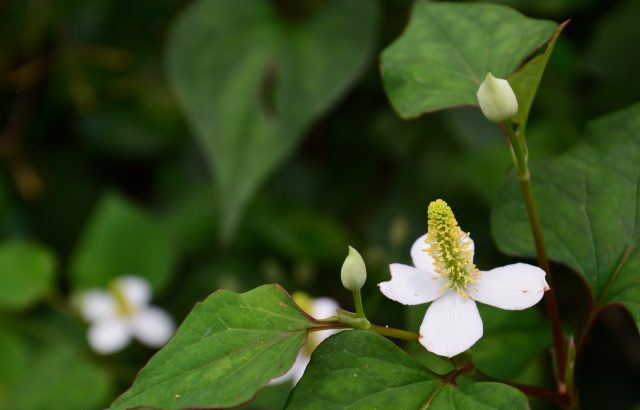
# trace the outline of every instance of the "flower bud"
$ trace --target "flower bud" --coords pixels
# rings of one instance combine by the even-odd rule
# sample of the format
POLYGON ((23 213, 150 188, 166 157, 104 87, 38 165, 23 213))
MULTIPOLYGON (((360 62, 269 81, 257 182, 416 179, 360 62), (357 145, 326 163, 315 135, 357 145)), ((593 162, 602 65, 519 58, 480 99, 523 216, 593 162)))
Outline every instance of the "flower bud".
POLYGON ((487 119, 493 122, 499 123, 508 120, 518 113, 518 103, 514 92, 507 80, 494 77, 491 73, 487 73, 486 77, 480 86, 476 94, 480 108, 487 119))
POLYGON ((363 259, 357 250, 350 246, 349 247, 349 252, 341 268, 341 280, 344 287, 349 290, 354 291, 361 289, 366 280, 366 267, 363 259))

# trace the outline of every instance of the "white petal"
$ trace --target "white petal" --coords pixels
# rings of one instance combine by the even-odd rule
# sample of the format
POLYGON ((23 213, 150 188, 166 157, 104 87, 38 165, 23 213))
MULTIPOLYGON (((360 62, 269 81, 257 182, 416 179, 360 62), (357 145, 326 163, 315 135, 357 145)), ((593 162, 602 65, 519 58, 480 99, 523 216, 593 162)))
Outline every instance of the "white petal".
POLYGON ((108 354, 116 352, 124 348, 129 342, 131 337, 129 329, 125 321, 114 319, 105 320, 99 321, 90 326, 88 333, 88 340, 89 344, 94 351, 100 354, 108 354))
POLYGON ((80 312, 83 318, 88 321, 104 320, 106 319, 115 318, 117 314, 117 309, 116 302, 111 295, 104 291, 95 289, 83 291, 80 297, 80 312))
POLYGON ((271 380, 269 384, 272 385, 279 384, 287 382, 291 382, 295 385, 299 381, 303 374, 310 360, 311 359, 301 351, 298 354, 294 363, 290 369, 283 375, 271 380))
POLYGON ((139 341, 148 346, 156 348, 164 345, 170 338, 174 332, 175 326, 172 318, 162 309, 154 307, 150 307, 136 313, 131 319, 130 324, 134 335, 139 341))
POLYGON ((540 301, 548 287, 545 278, 545 272, 537 266, 521 263, 516 263, 481 273, 480 279, 470 287, 469 296, 479 302, 507 310, 519 310, 531 307, 540 301))
POLYGON ((399 264, 390 264, 390 270, 392 278, 391 281, 385 282, 379 284, 382 293, 388 298, 406 305, 415 305, 429 302, 436 299, 442 295, 441 289, 444 289, 445 281, 438 275, 433 273, 429 273, 410 266, 399 264))
MULTIPOLYGON (((426 242, 427 234, 424 234, 416 240, 412 246, 411 251, 411 256, 415 267, 423 271, 435 273, 436 271, 434 265, 433 259, 426 251, 428 246, 426 242)), ((464 242, 470 242, 471 258, 473 260, 474 248, 474 244, 473 240, 469 237, 465 237, 464 242)))
POLYGON ((321 319, 336 315, 337 311, 340 307, 338 303, 334 299, 326 297, 320 298, 313 298, 312 303, 310 315, 317 319, 321 319))
POLYGON ((426 272, 435 273, 435 269, 434 265, 433 260, 430 255, 426 251, 428 246, 426 242, 427 234, 424 234, 416 240, 412 246, 410 251, 414 266, 419 269, 426 272))
POLYGON ((299 362, 298 359, 291 370, 292 372, 292 379, 293 385, 296 385, 303 376, 306 369, 310 361, 310 357, 305 355, 301 355, 299 362))
POLYGON ((151 288, 149 283, 143 278, 136 276, 122 276, 116 279, 116 285, 122 293, 128 304, 135 308, 139 308, 148 305, 151 299, 151 288))
POLYGON ((474 300, 464 298, 454 291, 450 291, 431 304, 426 313, 420 329, 420 342, 428 350, 441 356, 452 357, 470 348, 483 334, 483 325, 474 300))

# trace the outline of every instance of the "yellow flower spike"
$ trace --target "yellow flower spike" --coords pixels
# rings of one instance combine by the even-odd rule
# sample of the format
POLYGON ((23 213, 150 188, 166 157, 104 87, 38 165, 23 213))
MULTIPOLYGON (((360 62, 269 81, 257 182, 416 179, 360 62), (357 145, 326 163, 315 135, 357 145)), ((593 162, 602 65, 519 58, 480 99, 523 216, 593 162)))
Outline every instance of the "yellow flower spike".
POLYGON ((447 280, 445 287, 453 289, 462 296, 466 296, 465 290, 468 284, 477 280, 479 273, 472 260, 471 242, 467 240, 469 234, 462 231, 459 226, 451 209, 445 201, 439 199, 430 203, 428 209, 428 234, 426 240, 428 246, 426 250, 433 259, 436 272, 447 280))

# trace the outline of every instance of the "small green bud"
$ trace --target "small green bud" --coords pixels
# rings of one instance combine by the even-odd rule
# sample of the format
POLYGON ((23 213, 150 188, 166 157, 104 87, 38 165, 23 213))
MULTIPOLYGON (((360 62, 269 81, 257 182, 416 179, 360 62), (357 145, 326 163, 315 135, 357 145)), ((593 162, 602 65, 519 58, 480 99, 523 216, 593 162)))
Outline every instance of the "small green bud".
POLYGON ((476 94, 480 108, 486 118, 493 122, 499 123, 508 120, 517 114, 518 110, 518 103, 514 92, 507 80, 494 77, 491 73, 487 73, 486 77, 480 86, 476 94))
POLYGON ((350 246, 349 247, 349 252, 341 268, 341 280, 344 287, 349 290, 356 291, 362 288, 366 280, 366 267, 363 259, 357 250, 350 246))

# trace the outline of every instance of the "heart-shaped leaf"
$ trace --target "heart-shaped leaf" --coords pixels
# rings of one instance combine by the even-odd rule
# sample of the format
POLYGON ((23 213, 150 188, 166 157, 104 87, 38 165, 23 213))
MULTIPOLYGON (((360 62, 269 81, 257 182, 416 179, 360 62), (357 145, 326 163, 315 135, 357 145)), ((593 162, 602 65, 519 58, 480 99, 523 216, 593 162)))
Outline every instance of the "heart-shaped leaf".
POLYGON ((303 377, 292 392, 287 403, 286 409, 385 409, 389 408, 408 409, 463 409, 467 410, 482 409, 528 409, 528 404, 525 395, 512 387, 497 383, 480 383, 456 387, 444 378, 436 376, 390 341, 372 332, 352 330, 340 333, 329 338, 315 350, 303 377))
POLYGON ((224 408, 237 406, 252 399, 258 390, 271 380, 283 374, 292 364, 305 339, 308 329, 314 322, 299 309, 283 289, 274 285, 265 285, 240 295, 229 291, 217 291, 195 307, 185 320, 169 343, 152 358, 139 374, 132 387, 113 403, 111 410, 145 407, 168 409, 195 408, 224 408))
MULTIPOLYGON (((591 288, 597 308, 612 303, 623 303, 628 309, 640 327, 640 253, 637 249, 640 233, 640 166, 640 104, 610 115, 591 123, 582 142, 565 154, 554 159, 535 162, 531 165, 532 182, 550 258, 566 264, 582 275, 591 288)), ((521 192, 515 176, 511 175, 495 204, 492 217, 493 234, 500 249, 509 254, 535 256, 535 249, 521 192)))
POLYGON ((554 22, 527 18, 509 7, 489 4, 461 4, 418 0, 413 9, 410 22, 403 34, 382 53, 381 66, 385 89, 394 108, 402 118, 412 118, 428 112, 460 105, 477 105, 476 92, 488 71, 501 78, 507 78, 519 65, 551 36, 556 26, 554 22))
POLYGON ((167 56, 167 63, 170 81, 177 91, 179 100, 212 168, 218 186, 224 219, 224 232, 228 234, 235 224, 242 210, 259 184, 290 152, 313 120, 330 108, 362 72, 373 50, 377 10, 376 1, 336 0, 324 2, 312 13, 301 21, 283 16, 270 1, 207 0, 195 2, 180 16, 171 33, 167 56))

